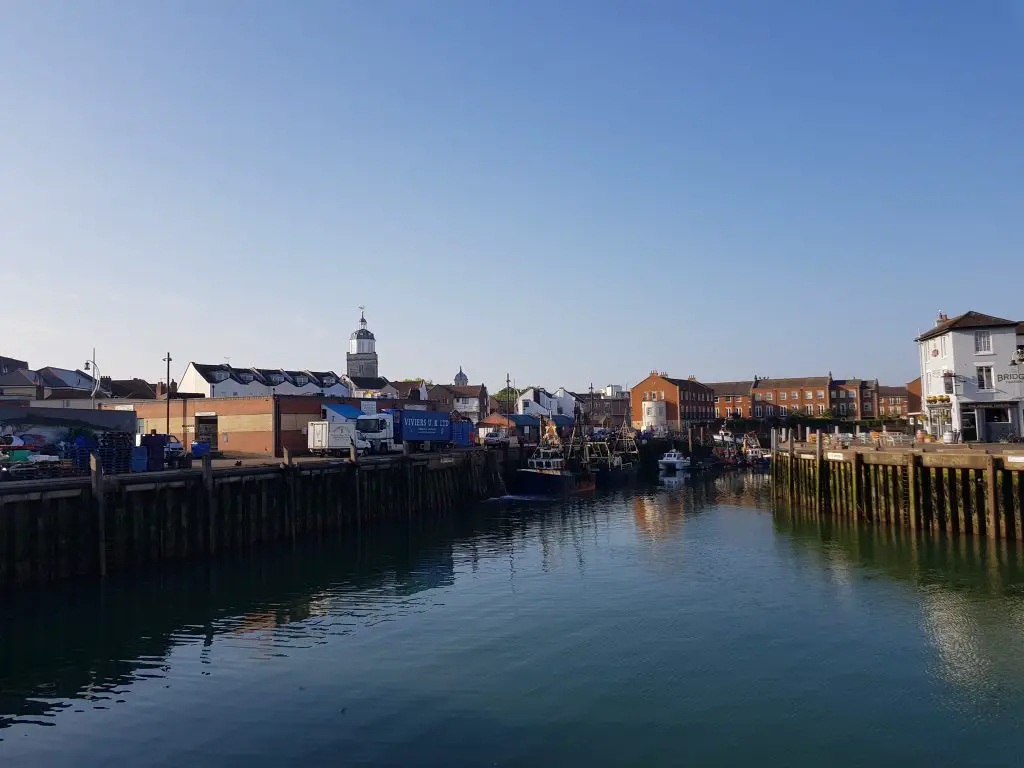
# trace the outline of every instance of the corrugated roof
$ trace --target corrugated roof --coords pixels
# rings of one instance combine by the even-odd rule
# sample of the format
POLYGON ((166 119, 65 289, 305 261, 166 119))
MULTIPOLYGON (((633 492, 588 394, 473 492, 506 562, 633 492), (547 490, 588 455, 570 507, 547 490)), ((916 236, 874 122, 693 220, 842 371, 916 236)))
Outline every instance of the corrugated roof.
POLYGON ((958 316, 946 320, 939 323, 933 328, 920 335, 915 341, 923 341, 943 334, 949 331, 958 329, 1017 326, 1019 321, 1013 321, 973 311, 969 311, 958 316))
POLYGON ((523 414, 511 414, 506 417, 518 427, 527 426, 539 427, 539 420, 537 417, 523 414))

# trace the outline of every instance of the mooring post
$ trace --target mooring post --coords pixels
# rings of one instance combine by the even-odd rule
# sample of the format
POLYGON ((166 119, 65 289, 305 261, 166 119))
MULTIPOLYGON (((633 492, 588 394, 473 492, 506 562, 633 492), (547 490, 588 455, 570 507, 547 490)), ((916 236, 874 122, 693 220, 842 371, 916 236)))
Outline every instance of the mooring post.
POLYGON ((795 458, 794 445, 794 437, 792 428, 788 428, 788 443, 787 474, 788 499, 791 504, 793 499, 795 475, 794 458, 795 458))
POLYGON ((215 552, 216 546, 216 501, 212 469, 212 458, 207 452, 202 459, 202 479, 206 497, 208 524, 208 549, 211 555, 215 552))
POLYGON ((821 514, 823 506, 823 500, 822 473, 823 469, 822 442, 822 432, 818 428, 815 433, 815 513, 821 514))
POLYGON ((860 480, 862 457, 860 451, 855 450, 853 455, 852 470, 852 484, 851 482, 854 519, 860 519, 860 480))
MULTIPOLYGON (((986 499, 987 507, 985 520, 986 530, 986 535, 993 538, 1000 535, 997 495, 996 488, 996 466, 994 457, 989 453, 986 457, 985 473, 986 477, 986 499)), ((982 515, 978 514, 979 520, 982 515)))
POLYGON ((92 494, 96 504, 97 518, 98 562, 99 572, 101 577, 106 575, 107 569, 105 523, 105 489, 101 463, 96 453, 90 453, 90 469, 92 494))
POLYGON ((918 504, 917 481, 917 454, 912 450, 908 457, 907 466, 907 490, 909 525, 912 531, 917 528, 918 504))
POLYGON ((693 454, 693 430, 692 426, 688 428, 688 451, 691 458, 693 454))
POLYGON ((349 461, 353 464, 357 462, 357 452, 355 442, 351 442, 349 450, 349 461))

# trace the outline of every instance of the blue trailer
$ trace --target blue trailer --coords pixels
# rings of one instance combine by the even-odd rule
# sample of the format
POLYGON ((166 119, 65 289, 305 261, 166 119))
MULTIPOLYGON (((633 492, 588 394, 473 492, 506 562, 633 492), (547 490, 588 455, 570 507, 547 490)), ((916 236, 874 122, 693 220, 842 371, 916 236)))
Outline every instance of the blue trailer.
POLYGON ((444 412, 414 410, 388 409, 376 414, 370 414, 359 417, 356 421, 356 428, 361 438, 369 443, 371 453, 386 453, 402 450, 407 443, 410 451, 427 450, 443 450, 449 447, 469 447, 473 445, 475 428, 470 422, 453 422, 449 414, 444 412))
POLYGON ((444 445, 452 442, 452 422, 449 414, 435 411, 405 410, 395 410, 384 411, 393 415, 395 429, 395 437, 398 442, 425 443, 444 445))

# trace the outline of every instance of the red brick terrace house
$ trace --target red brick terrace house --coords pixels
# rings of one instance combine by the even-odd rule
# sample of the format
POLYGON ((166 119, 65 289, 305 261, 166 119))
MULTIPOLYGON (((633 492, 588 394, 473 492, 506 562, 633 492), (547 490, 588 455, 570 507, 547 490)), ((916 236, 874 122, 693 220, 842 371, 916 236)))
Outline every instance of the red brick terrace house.
POLYGON ((707 421, 713 418, 713 390, 708 386, 699 382, 692 376, 686 379, 669 378, 664 372, 652 371, 650 375, 631 389, 631 418, 634 427, 644 429, 651 428, 682 429, 694 422, 707 421))
MULTIPOLYGON (((754 414, 752 404, 752 395, 753 381, 720 382, 707 384, 714 392, 714 414, 716 418, 752 418, 754 414)), ((762 414, 757 414, 758 418, 762 416, 762 414)))
POLYGON ((889 386, 880 386, 876 389, 878 393, 878 417, 883 418, 895 418, 908 419, 910 411, 909 404, 909 392, 907 387, 889 386))

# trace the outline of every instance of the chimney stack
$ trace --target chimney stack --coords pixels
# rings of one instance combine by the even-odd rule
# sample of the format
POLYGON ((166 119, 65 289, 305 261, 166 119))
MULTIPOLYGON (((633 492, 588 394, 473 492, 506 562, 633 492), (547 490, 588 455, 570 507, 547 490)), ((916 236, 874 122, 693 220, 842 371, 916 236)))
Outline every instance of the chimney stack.
POLYGON ((935 325, 937 326, 944 322, 948 320, 948 317, 946 313, 939 311, 937 319, 935 325))

